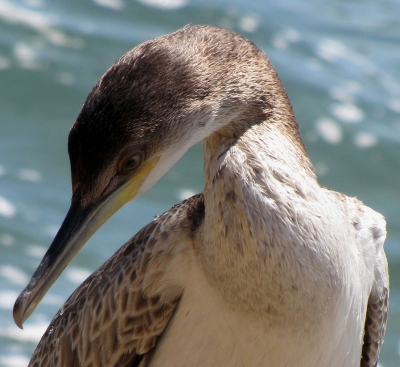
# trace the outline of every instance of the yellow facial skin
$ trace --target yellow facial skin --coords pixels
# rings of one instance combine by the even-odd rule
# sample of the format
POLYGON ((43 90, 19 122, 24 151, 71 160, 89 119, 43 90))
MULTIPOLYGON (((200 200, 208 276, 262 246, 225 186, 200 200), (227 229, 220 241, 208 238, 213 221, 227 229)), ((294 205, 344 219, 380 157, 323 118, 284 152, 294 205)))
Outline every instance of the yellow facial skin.
POLYGON ((108 204, 110 207, 110 213, 103 223, 108 219, 124 205, 128 202, 132 200, 137 197, 139 190, 143 183, 159 161, 159 157, 158 156, 144 162, 137 170, 129 180, 114 193, 110 197, 111 202, 108 204))
POLYGON ((72 201, 71 206, 64 221, 51 245, 31 279, 27 286, 17 299, 14 307, 13 314, 15 323, 22 329, 22 325, 28 319, 49 289, 69 263, 95 232, 114 214, 125 204, 138 196, 139 190, 146 179, 157 164, 159 157, 155 157, 144 162, 123 185, 118 188, 106 197, 100 199, 97 203, 93 203, 89 208, 82 209, 79 203, 72 201))

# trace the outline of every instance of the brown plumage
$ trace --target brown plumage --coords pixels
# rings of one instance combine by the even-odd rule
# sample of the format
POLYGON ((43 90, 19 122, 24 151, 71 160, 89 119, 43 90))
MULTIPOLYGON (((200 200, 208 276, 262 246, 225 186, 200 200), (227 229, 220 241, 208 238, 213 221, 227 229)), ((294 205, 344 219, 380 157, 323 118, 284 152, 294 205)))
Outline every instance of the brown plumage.
POLYGON ((388 293, 388 288, 384 288, 381 293, 376 296, 370 296, 368 303, 364 335, 364 342, 362 350, 362 354, 361 367, 376 367, 377 365, 378 359, 383 342, 385 332, 387 323, 388 307, 389 294, 388 293))
POLYGON ((100 366, 146 366, 152 351, 175 309, 183 290, 178 288, 167 297, 152 291, 152 284, 160 281, 176 248, 176 239, 191 246, 192 239, 204 218, 204 203, 202 195, 197 195, 176 206, 147 225, 122 247, 100 268, 94 273, 74 292, 54 318, 42 338, 31 359, 30 366, 37 367, 69 366, 73 367, 100 366))
POLYGON ((227 366, 367 367, 376 366, 386 327, 388 292, 388 272, 383 246, 386 233, 383 217, 354 199, 319 186, 299 133, 288 97, 273 67, 263 53, 252 43, 236 33, 208 26, 187 26, 177 32, 142 44, 126 54, 107 71, 90 93, 70 133, 68 147, 71 165, 73 195, 70 209, 56 237, 28 285, 16 301, 13 318, 20 327, 67 264, 97 229, 124 204, 146 191, 194 144, 204 139, 205 192, 174 207, 145 227, 76 290, 52 321, 32 357, 31 366, 99 366, 110 367, 227 366))

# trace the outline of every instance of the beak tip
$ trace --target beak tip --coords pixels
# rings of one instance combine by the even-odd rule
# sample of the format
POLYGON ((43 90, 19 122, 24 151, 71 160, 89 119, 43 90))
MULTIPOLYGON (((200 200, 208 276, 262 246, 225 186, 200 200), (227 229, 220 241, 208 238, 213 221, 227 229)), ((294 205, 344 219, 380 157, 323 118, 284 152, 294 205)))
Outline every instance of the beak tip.
POLYGON ((23 324, 26 320, 27 319, 24 293, 22 293, 17 299, 14 305, 13 312, 13 316, 15 324, 21 329, 23 329, 23 324))
POLYGON ((23 329, 23 323, 25 320, 24 321, 22 316, 21 318, 21 315, 15 312, 13 314, 15 324, 21 329, 23 329))

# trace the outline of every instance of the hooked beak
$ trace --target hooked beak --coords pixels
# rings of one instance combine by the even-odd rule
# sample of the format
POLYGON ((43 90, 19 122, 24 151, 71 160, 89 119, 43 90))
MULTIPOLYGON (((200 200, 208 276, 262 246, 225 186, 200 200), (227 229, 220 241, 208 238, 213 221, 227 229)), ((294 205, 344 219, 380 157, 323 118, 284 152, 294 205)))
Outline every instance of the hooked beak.
POLYGON ((116 212, 125 204, 129 201, 138 196, 139 190, 148 175, 158 161, 158 156, 147 162, 123 185, 102 199, 84 208, 81 207, 81 199, 76 194, 72 198, 70 208, 58 232, 49 248, 38 267, 34 273, 29 283, 16 300, 13 311, 14 320, 18 327, 22 328, 23 323, 28 319, 49 289, 72 259, 96 231, 116 212))

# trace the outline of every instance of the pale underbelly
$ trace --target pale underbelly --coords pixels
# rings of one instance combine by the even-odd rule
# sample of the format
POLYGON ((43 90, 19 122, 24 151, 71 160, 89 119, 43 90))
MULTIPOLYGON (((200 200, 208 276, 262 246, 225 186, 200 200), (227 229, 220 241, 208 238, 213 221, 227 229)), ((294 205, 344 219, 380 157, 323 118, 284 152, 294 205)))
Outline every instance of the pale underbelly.
MULTIPOLYGON (((303 329, 301 324, 278 324, 272 326, 262 320, 257 320, 227 306, 216 291, 209 285, 204 276, 197 274, 195 283, 188 287, 175 313, 157 346, 149 367, 198 367, 202 366, 239 367, 360 367, 361 342, 363 326, 359 326, 361 320, 355 316, 354 320, 348 319, 345 323, 339 318, 334 320, 330 313, 320 322, 303 329)), ((344 310, 348 318, 348 310, 344 310)))

